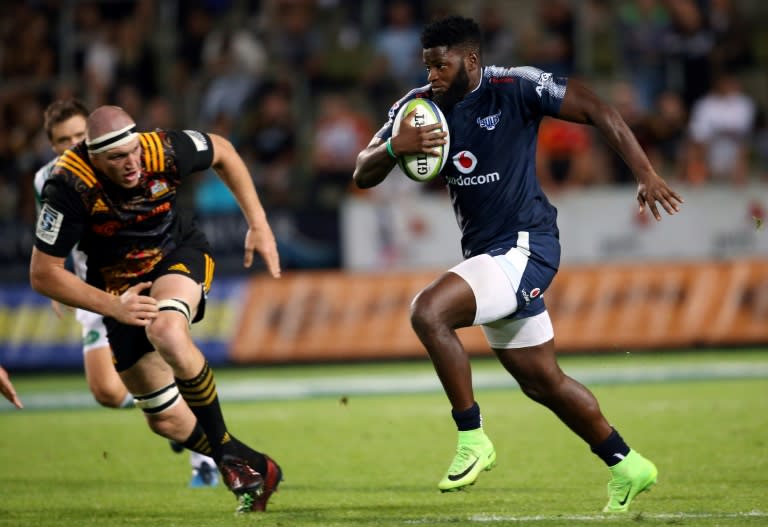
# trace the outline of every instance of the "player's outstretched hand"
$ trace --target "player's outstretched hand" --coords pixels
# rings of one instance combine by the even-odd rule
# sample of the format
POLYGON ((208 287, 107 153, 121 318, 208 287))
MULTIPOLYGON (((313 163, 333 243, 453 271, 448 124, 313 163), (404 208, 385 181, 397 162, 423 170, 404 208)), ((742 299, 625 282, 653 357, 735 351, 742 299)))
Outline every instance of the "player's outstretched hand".
POLYGON ((277 278, 281 276, 280 262, 275 239, 271 229, 267 224, 263 227, 259 228, 249 228, 246 234, 245 240, 244 267, 250 268, 253 262, 253 255, 254 251, 258 251, 262 257, 272 277, 277 278))
POLYGON ((138 326, 147 326, 158 316, 157 299, 146 295, 142 295, 141 292, 151 287, 152 283, 148 281, 139 283, 131 287, 118 297, 118 302, 116 313, 112 316, 117 320, 126 324, 138 326))
POLYGON ((13 385, 11 382, 8 374, 4 368, 0 366, 0 393, 15 406, 20 409, 23 408, 23 404, 17 395, 13 385))
POLYGON ((646 205, 651 212, 656 220, 659 222, 662 218, 657 206, 658 202, 670 216, 680 211, 680 206, 684 201, 680 195, 669 187, 665 180, 656 174, 647 181, 639 183, 637 191, 637 199, 639 206, 639 213, 644 214, 646 205))

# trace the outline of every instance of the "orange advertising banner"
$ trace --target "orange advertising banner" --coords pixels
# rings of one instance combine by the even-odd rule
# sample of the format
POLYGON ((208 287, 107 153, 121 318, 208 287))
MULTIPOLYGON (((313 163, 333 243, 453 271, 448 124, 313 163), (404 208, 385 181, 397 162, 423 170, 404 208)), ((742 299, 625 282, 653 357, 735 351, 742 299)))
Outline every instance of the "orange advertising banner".
MULTIPOLYGON (((556 344, 561 352, 574 352, 726 345, 759 345, 768 343, 768 261, 735 261, 711 263, 676 263, 569 267, 561 269, 545 297, 555 329, 556 344)), ((263 277, 250 278, 244 291, 240 319, 236 324, 229 355, 234 362, 279 362, 424 357, 425 352, 410 326, 409 307, 412 298, 442 271, 405 273, 302 272, 285 274, 280 280, 263 277)), ((481 329, 474 327, 458 330, 464 344, 470 354, 490 354, 481 329)))

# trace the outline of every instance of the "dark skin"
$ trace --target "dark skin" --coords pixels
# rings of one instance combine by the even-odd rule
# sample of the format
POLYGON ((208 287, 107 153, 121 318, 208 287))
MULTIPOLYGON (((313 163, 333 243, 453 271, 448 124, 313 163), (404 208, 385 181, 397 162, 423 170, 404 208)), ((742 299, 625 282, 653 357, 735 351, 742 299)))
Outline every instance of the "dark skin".
MULTIPOLYGON (((467 283, 455 273, 446 272, 418 294, 410 306, 412 327, 427 350, 453 409, 457 411, 466 410, 474 404, 471 369, 468 356, 456 334, 457 329, 473 325, 476 309, 474 293, 467 283)), ((554 339, 539 345, 522 348, 492 350, 504 367, 516 380, 526 395, 549 409, 590 446, 596 446, 610 435, 612 428, 603 415, 596 399, 586 387, 564 374, 557 363, 554 339)), ((558 118, 573 122, 592 125, 599 129, 605 140, 626 162, 638 181, 637 198, 640 213, 645 213, 646 206, 657 221, 661 220, 659 205, 670 215, 677 213, 683 201, 655 171, 630 130, 616 109, 602 101, 588 87, 570 78, 558 118)), ((476 49, 457 46, 423 49, 423 58, 435 99, 450 96, 457 84, 464 88, 464 97, 479 84, 483 69, 476 49), (461 86, 461 79, 465 73, 469 81, 467 86, 461 86)), ((353 178, 359 188, 370 188, 384 180, 395 164, 381 139, 375 137, 358 156, 353 178)), ((445 143, 446 133, 440 130, 440 124, 414 128, 406 118, 401 124, 398 135, 391 138, 391 147, 396 154, 434 153, 436 147, 445 143)))

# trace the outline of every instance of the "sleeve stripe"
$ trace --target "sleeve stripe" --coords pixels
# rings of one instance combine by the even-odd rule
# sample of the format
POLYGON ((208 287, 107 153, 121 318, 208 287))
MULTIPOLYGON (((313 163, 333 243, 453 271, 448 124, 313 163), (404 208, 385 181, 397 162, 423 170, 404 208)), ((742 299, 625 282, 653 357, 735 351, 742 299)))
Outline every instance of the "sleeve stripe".
POLYGON ((154 142, 156 146, 157 155, 158 161, 158 171, 165 171, 164 160, 164 150, 163 150, 159 135, 155 132, 153 132, 148 135, 154 142))
POLYGON ((56 166, 65 168, 69 170, 78 177, 85 182, 88 187, 92 187, 96 184, 96 180, 93 176, 86 173, 78 166, 70 162, 69 160, 62 157, 56 162, 56 166))
POLYGON ((60 159, 68 162, 77 167, 81 170, 83 174, 87 175, 91 181, 95 184, 97 182, 94 171, 81 157, 71 150, 67 150, 61 155, 60 159))
POLYGON ((147 169, 153 172, 157 171, 155 159, 156 158, 154 150, 155 150, 155 144, 148 139, 148 134, 142 133, 140 136, 140 141, 144 151, 145 165, 147 169))

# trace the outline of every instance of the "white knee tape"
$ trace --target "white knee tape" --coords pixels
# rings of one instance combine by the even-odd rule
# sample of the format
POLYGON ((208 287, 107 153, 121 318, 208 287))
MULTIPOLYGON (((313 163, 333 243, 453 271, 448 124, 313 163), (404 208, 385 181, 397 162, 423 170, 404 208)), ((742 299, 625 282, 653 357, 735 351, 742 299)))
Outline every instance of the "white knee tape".
POLYGON ((181 397, 177 386, 174 382, 156 391, 143 395, 136 395, 134 399, 135 405, 147 414, 158 414, 169 409, 181 400, 181 397))
POLYGON ((185 316, 187 320, 188 324, 191 323, 191 311, 189 305, 184 301, 179 299, 172 298, 160 300, 157 304, 159 311, 165 311, 170 310, 179 312, 185 316))

